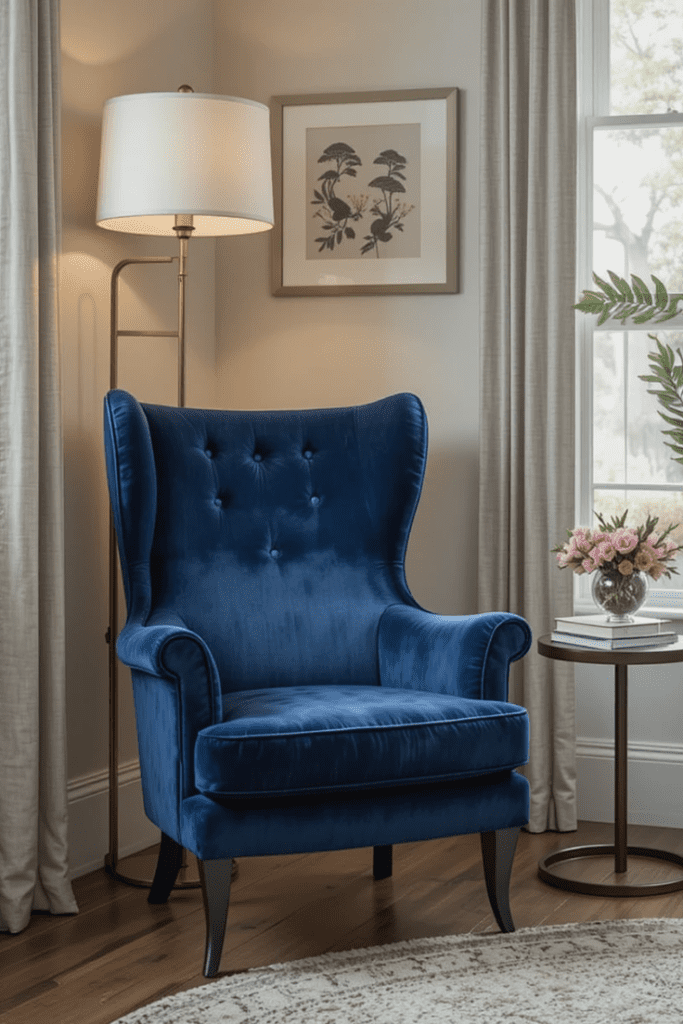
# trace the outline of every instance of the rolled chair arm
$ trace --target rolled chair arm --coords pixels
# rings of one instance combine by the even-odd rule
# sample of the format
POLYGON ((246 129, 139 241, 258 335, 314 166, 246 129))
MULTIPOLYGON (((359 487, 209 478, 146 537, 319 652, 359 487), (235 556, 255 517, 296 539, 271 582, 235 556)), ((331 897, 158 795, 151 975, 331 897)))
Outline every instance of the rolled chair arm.
POLYGON ((206 643, 198 634, 178 624, 157 624, 145 626, 128 622, 117 639, 117 653, 121 661, 132 670, 179 683, 184 691, 183 702, 184 713, 199 716, 198 723, 200 728, 220 721, 222 716, 220 681, 215 661, 206 643))
POLYGON ((422 689, 479 699, 507 701, 509 665, 528 653, 532 638, 531 630, 527 622, 519 616, 504 612, 485 613, 467 616, 442 616, 405 605, 393 605, 386 609, 380 621, 378 641, 380 684, 391 687, 422 689))
POLYGON ((143 792, 146 814, 167 834, 179 839, 179 812, 181 801, 197 792, 194 781, 194 749, 199 730, 222 721, 220 681, 215 661, 206 643, 195 632, 176 624, 157 624, 146 626, 128 622, 118 638, 117 651, 120 660, 131 668, 136 711, 136 722, 143 780, 143 792), (163 776, 164 786, 152 785, 148 779, 163 776))

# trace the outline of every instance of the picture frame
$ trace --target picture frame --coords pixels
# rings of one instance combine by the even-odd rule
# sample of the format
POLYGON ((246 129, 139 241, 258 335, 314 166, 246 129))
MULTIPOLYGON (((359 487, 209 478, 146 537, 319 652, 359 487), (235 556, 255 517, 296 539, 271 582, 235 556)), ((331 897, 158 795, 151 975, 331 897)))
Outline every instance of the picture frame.
POLYGON ((277 296, 445 293, 458 292, 457 168, 458 88, 279 96, 271 100, 273 149, 275 224, 272 241, 272 292, 277 296))

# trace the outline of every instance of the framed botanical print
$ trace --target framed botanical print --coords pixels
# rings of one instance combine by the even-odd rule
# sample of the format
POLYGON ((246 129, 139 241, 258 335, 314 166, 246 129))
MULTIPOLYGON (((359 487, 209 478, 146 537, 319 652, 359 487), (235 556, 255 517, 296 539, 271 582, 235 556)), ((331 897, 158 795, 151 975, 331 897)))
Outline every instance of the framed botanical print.
POLYGON ((458 92, 457 88, 277 97, 272 100, 273 142, 276 223, 273 238, 272 282, 274 295, 347 295, 397 293, 457 292, 457 130, 458 92))

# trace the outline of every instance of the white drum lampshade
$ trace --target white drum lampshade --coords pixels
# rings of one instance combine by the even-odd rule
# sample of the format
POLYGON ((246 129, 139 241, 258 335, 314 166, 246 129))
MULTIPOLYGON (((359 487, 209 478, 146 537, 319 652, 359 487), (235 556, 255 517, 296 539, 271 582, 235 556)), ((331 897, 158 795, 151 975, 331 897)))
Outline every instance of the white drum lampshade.
POLYGON ((261 103, 238 98, 189 92, 168 92, 125 95, 108 99, 104 108, 96 221, 100 227, 133 234, 177 237, 174 228, 176 214, 193 216, 193 237, 248 234, 270 229, 274 223, 270 145, 269 109, 261 103))

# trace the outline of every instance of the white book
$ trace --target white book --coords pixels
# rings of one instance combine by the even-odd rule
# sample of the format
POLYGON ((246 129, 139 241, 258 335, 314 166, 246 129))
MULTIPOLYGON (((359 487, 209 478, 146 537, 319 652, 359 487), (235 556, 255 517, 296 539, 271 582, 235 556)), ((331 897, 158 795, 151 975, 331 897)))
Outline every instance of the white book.
POLYGON ((679 634, 675 632, 668 632, 645 636, 604 638, 575 635, 559 631, 551 632, 551 642, 569 646, 575 646, 608 651, 623 649, 654 648, 672 643, 679 639, 679 634))
POLYGON ((605 637, 605 638, 620 637, 653 636, 662 632, 662 627, 671 625, 671 621, 642 616, 634 616, 632 622, 623 624, 608 622, 606 614, 593 614, 568 617, 556 617, 556 631, 575 635, 605 637))

